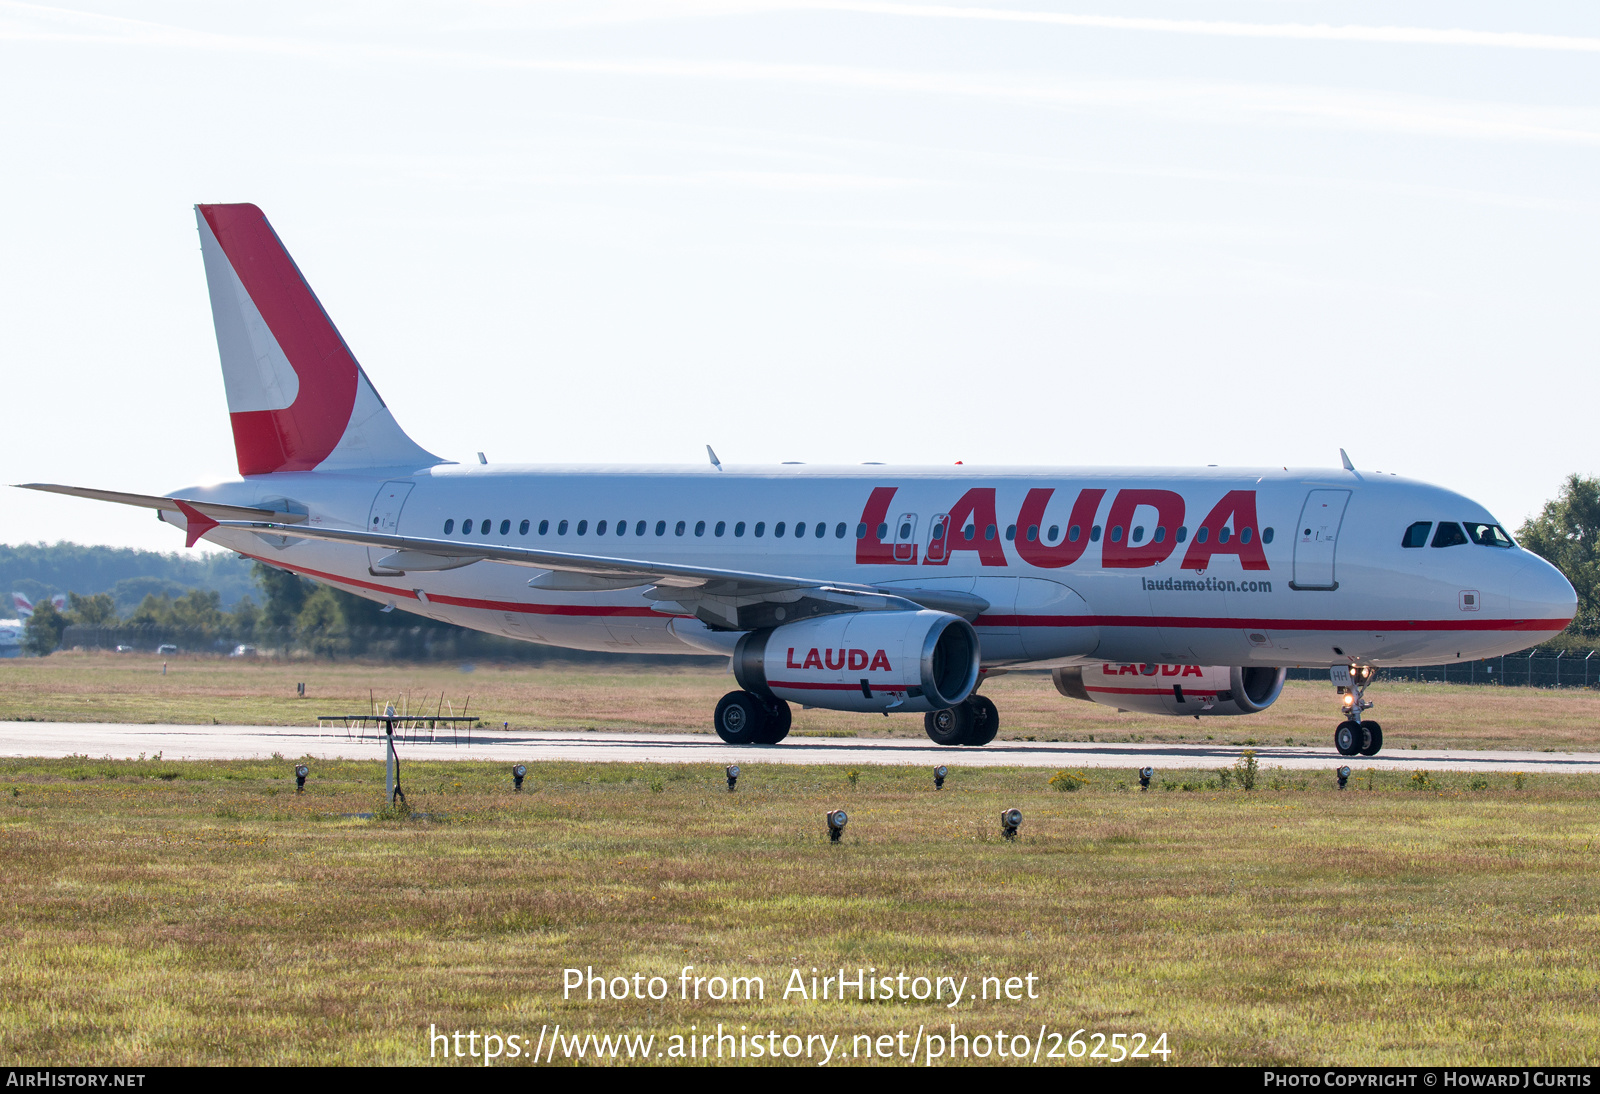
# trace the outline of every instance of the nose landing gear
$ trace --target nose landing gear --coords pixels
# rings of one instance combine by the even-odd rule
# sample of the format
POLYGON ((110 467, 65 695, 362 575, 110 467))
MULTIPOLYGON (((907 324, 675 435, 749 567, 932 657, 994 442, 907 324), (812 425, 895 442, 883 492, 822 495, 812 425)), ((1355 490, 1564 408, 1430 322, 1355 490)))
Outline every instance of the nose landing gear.
POLYGON ((1365 690, 1375 680, 1376 668, 1370 665, 1336 666, 1330 672, 1347 719, 1337 726, 1334 741, 1336 749, 1342 756, 1375 755, 1381 750, 1383 738, 1381 725, 1373 720, 1363 720, 1362 714, 1374 705, 1364 699, 1365 690))

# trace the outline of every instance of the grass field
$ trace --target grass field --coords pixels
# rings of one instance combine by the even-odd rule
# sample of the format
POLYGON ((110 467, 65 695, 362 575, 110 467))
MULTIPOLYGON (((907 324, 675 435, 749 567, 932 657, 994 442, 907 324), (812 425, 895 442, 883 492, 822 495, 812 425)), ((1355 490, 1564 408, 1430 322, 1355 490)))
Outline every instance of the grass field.
POLYGON ((1166 1033, 1172 1063, 1594 1063, 1600 1055, 1599 779, 1561 776, 1437 776, 1428 787, 1383 771, 1339 793, 1318 776, 1261 772, 1255 789, 1137 790, 1132 772, 1093 772, 1081 790, 1057 792, 1041 770, 961 769, 939 793, 924 770, 749 766, 731 795, 718 768, 535 764, 520 795, 499 765, 409 764, 404 774, 412 808, 433 818, 345 817, 380 805, 380 764, 315 762, 305 795, 294 794, 289 760, 227 763, 78 760, 0 760, 0 875, 6 879, 0 957, 0 1055, 6 1064, 427 1063, 429 1027, 534 1037, 557 1022, 567 1034, 655 1033, 657 1052, 694 1028, 840 1036, 843 1054, 857 1035, 958 1027, 960 1033, 1166 1033), (792 968, 935 976, 1036 978, 1038 998, 945 1007, 935 1003, 782 1000, 792 968), (707 976, 763 976, 765 1002, 562 1000, 562 969, 591 966, 607 975, 660 975, 676 994, 684 964, 707 976), (843 842, 829 846, 821 817, 830 806, 851 811, 843 842), (1011 805, 1025 813, 1019 840, 1001 840, 996 816, 1011 805))
MULTIPOLYGON (((710 732, 710 715, 720 695, 736 686, 719 661, 695 669, 596 669, 590 666, 479 665, 468 674, 455 665, 248 661, 183 656, 164 662, 148 655, 61 652, 48 658, 0 662, 0 719, 150 723, 312 725, 316 714, 368 710, 369 696, 394 702, 398 709, 479 712, 490 725, 508 722, 514 728, 583 728, 710 732), (307 699, 296 698, 298 682, 307 684, 307 699)), ((1430 747, 1589 751, 1600 748, 1600 691, 1381 682, 1369 692, 1389 748, 1430 747)), ((1043 674, 1013 674, 988 680, 982 690, 1000 707, 1002 739, 1218 742, 1328 745, 1338 718, 1331 685, 1289 682, 1280 701, 1260 716, 1196 720, 1135 715, 1060 697, 1043 674)), ((795 709, 796 734, 924 736, 919 716, 881 717, 795 709)))

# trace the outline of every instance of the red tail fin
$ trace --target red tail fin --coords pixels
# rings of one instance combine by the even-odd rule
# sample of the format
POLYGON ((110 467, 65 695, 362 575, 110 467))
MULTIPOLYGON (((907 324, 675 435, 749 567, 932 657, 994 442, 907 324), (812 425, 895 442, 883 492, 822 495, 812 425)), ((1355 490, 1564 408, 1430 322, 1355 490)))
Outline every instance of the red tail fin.
POLYGON ((441 461, 415 444, 398 426, 260 209, 250 204, 196 206, 198 222, 240 473, 246 475, 317 469, 428 466, 441 461))

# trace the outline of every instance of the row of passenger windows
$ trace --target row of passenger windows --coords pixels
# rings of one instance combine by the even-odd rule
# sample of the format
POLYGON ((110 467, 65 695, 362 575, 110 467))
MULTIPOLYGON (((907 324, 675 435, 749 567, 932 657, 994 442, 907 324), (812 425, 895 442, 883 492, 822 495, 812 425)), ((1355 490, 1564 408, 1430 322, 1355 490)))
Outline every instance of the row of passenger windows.
MULTIPOLYGON (((1431 546, 1437 548, 1447 547, 1471 543, 1505 549, 1513 548, 1514 542, 1501 527, 1492 524, 1468 522, 1439 522, 1437 530, 1433 532, 1431 546)), ((1409 526, 1403 537, 1402 546, 1406 548, 1420 548, 1428 545, 1430 532, 1434 526, 1431 521, 1418 521, 1409 526)))
MULTIPOLYGON (((827 522, 796 522, 790 532, 788 523, 779 521, 771 527, 772 536, 781 538, 790 533, 795 538, 825 538, 829 532, 827 522)), ((601 520, 592 525, 595 536, 628 536, 631 524, 626 520, 612 522, 601 520)), ((469 518, 461 521, 461 535, 490 535, 494 528, 494 521, 469 518)), ((590 534, 591 528, 589 520, 580 520, 574 525, 564 518, 554 523, 555 535, 566 536, 570 531, 581 537, 590 534)), ((650 532, 648 521, 640 520, 632 525, 632 535, 642 537, 650 532)), ((683 537, 688 530, 688 522, 681 520, 670 526, 674 535, 683 537)), ((653 528, 655 536, 666 536, 670 522, 658 519, 653 528)), ((712 535, 722 537, 729 531, 727 522, 718 520, 712 528, 712 535)), ((538 522, 537 535, 544 536, 550 534, 553 523, 547 519, 538 522)), ((732 526, 732 535, 743 538, 747 530, 747 522, 739 521, 732 526)), ((767 522, 756 522, 752 530, 756 538, 764 537, 768 530, 767 522)), ((531 532, 531 521, 523 518, 517 526, 518 535, 525 536, 531 532)), ((693 524, 694 536, 705 536, 709 524, 703 520, 693 524)), ((505 536, 511 533, 512 523, 508 518, 499 522, 498 534, 505 536)), ((832 535, 838 539, 844 539, 848 526, 841 522, 834 526, 832 535)), ((456 520, 448 519, 443 526, 444 535, 455 534, 456 520)), ((863 524, 858 532, 858 538, 865 535, 863 524)))
MULTIPOLYGON (((790 534, 795 538, 826 538, 829 532, 828 522, 795 522, 791 533, 787 522, 779 521, 772 525, 771 534, 778 539, 790 534)), ((466 518, 460 522, 461 535, 489 535, 496 529, 493 519, 466 518)), ((592 526, 595 536, 630 534, 630 522, 600 520, 592 526)), ((572 532, 581 537, 590 533, 589 520, 570 521, 563 519, 554 523, 555 535, 564 536, 572 532)), ((1147 530, 1142 526, 1135 526, 1127 533, 1130 543, 1142 544, 1147 530)), ((645 537, 651 529, 648 521, 640 520, 632 524, 632 536, 645 537)), ((1061 527, 1052 524, 1044 534, 1045 542, 1054 544, 1060 539, 1061 527)), ((1081 527, 1073 524, 1066 531, 1067 542, 1078 542, 1084 533, 1081 527)), ((968 525, 958 532, 965 541, 974 541, 979 533, 975 525, 968 525)), ((1254 534, 1252 527, 1239 528, 1236 536, 1243 545, 1251 542, 1254 534)), ((907 522, 898 529, 900 542, 909 542, 915 529, 907 522)), ((1158 525, 1151 536, 1151 543, 1164 543, 1169 530, 1158 525)), ((755 538, 764 538, 768 530, 767 522, 756 522, 750 530, 755 538)), ((711 529, 714 537, 722 537, 729 531, 727 521, 717 521, 711 529)), ((834 539, 844 539, 847 533, 847 524, 841 521, 831 528, 834 539)), ((1125 533, 1121 525, 1110 528, 1109 541, 1120 544, 1125 533)), ((1040 526, 1031 524, 1024 534, 1030 543, 1040 539, 1040 526)), ((670 522, 656 520, 653 530, 656 537, 666 536, 670 522)), ((531 534, 532 521, 523 518, 516 526, 519 536, 531 534)), ((681 520, 670 526, 675 536, 685 536, 689 522, 681 520)), ((1088 531, 1089 542, 1099 542, 1103 533, 1100 525, 1092 525, 1088 531)), ((511 535, 512 521, 503 518, 497 527, 501 537, 511 535)), ((733 537, 744 537, 748 527, 742 520, 732 525, 733 537)), ((549 535, 553 523, 547 519, 538 522, 537 535, 549 535)), ((887 541, 890 529, 885 522, 876 528, 878 541, 887 541)), ((1173 537, 1178 544, 1187 541, 1189 529, 1180 526, 1173 537)), ((693 535, 704 536, 709 525, 703 520, 694 523, 693 535)), ((996 525, 986 525, 982 537, 992 541, 997 537, 996 525)), ((1228 543, 1234 534, 1225 527, 1218 532, 1218 543, 1228 543)), ((932 540, 943 540, 946 530, 942 524, 933 526, 932 540)), ((856 539, 865 539, 869 528, 865 523, 858 523, 855 530, 856 539)), ((1271 544, 1275 531, 1269 527, 1261 531, 1261 542, 1271 544)), ((456 520, 445 520, 443 534, 456 534, 456 520)), ((1018 531, 1016 524, 1006 527, 1005 538, 1014 542, 1018 531)), ((1209 531, 1202 527, 1195 535, 1198 543, 1206 543, 1209 531)))

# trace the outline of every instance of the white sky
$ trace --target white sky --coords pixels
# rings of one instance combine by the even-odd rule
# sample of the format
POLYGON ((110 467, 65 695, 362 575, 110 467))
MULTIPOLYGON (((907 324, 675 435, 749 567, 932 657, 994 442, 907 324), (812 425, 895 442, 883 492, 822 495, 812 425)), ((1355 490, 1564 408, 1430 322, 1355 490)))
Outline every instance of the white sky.
MULTIPOLYGON (((1575 471, 1594 474, 1600 229, 1600 4, 1006 1, 989 4, 695 0, 510 3, 0 3, 0 332, 5 430, 0 482, 53 481, 153 493, 234 475, 234 460, 191 204, 252 200, 264 209, 403 426, 423 445, 455 460, 703 462, 708 441, 725 461, 1335 465, 1342 445, 1360 467, 1414 475, 1473 494, 1513 528, 1575 471)), ((144 511, 3 490, 0 542, 60 540, 175 549, 180 537, 144 511)))

